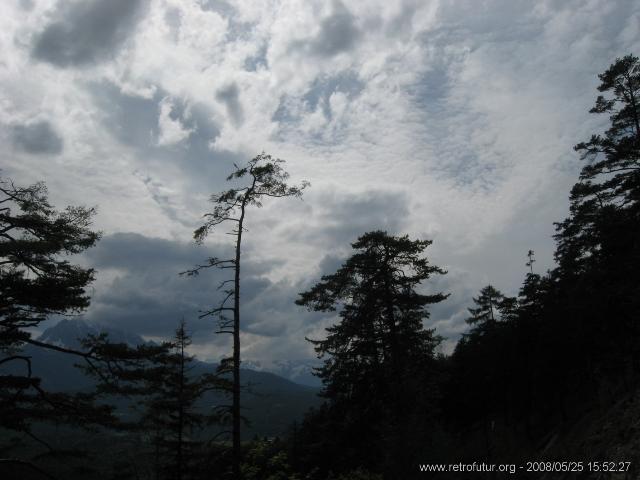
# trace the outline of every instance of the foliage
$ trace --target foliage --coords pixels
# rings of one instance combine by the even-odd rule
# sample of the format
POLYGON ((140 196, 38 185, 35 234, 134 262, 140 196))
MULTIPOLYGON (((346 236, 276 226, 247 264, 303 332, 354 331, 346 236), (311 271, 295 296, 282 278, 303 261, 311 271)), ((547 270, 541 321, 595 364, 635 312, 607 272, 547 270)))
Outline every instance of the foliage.
POLYGON ((149 344, 132 347, 125 344, 112 344, 105 335, 87 339, 86 344, 102 362, 100 370, 86 369, 101 379, 99 388, 102 393, 127 397, 133 400, 132 407, 135 413, 130 420, 121 422, 120 427, 125 430, 139 433, 153 449, 148 453, 153 459, 155 478, 186 479, 195 477, 203 445, 199 433, 206 426, 225 423, 228 416, 228 408, 217 408, 204 412, 196 404, 206 391, 230 392, 229 369, 225 363, 221 365, 215 374, 206 373, 194 376, 193 371, 195 358, 186 352, 192 341, 186 330, 186 324, 183 320, 176 330, 173 341, 157 345, 149 344))
POLYGON ((301 293, 297 303, 318 311, 334 311, 339 308, 340 322, 328 328, 326 340, 311 340, 320 358, 325 358, 324 365, 316 372, 324 383, 323 395, 329 403, 307 422, 307 430, 321 429, 321 435, 325 435, 327 467, 354 468, 363 465, 375 465, 397 475, 411 464, 407 458, 412 455, 416 446, 428 435, 430 414, 437 394, 434 384, 436 372, 434 351, 439 342, 433 331, 424 328, 422 321, 430 316, 427 307, 446 298, 442 293, 428 295, 417 292, 420 283, 436 274, 444 274, 444 270, 430 264, 421 254, 432 242, 392 236, 381 230, 363 234, 352 246, 356 251, 335 274, 323 276, 320 282, 306 292, 301 293))
POLYGON ((570 198, 571 206, 570 217, 558 224, 556 239, 558 243, 556 257, 561 267, 579 274, 602 259, 626 249, 638 259, 637 249, 638 227, 640 216, 640 64, 637 57, 628 55, 618 59, 599 77, 601 82, 598 88, 599 92, 610 93, 610 97, 599 95, 590 113, 609 114, 610 126, 603 135, 594 134, 589 141, 576 144, 575 149, 586 163, 580 174, 580 181, 573 186, 570 198))
POLYGON ((610 127, 601 135, 595 133, 588 142, 579 143, 575 148, 586 163, 581 172, 579 181, 571 191, 570 217, 557 225, 557 247, 556 256, 559 266, 551 274, 557 286, 557 313, 564 318, 568 329, 574 329, 578 334, 569 346, 577 361, 575 368, 580 370, 580 363, 587 365, 594 371, 600 369, 626 371, 628 383, 634 381, 631 377, 640 366, 640 350, 637 346, 640 334, 636 319, 640 303, 640 173, 640 60, 632 54, 618 59, 601 75, 598 90, 608 96, 599 95, 590 113, 609 115, 610 127))
POLYGON ((68 207, 62 211, 55 210, 48 202, 46 185, 39 183, 26 187, 16 186, 10 179, 0 179, 0 364, 2 371, 0 378, 0 426, 19 433, 35 441, 50 454, 64 454, 34 434, 33 424, 47 422, 86 426, 111 422, 111 408, 94 404, 95 395, 90 393, 70 394, 44 391, 40 379, 33 375, 31 358, 20 350, 25 345, 62 351, 84 358, 90 357, 90 353, 73 351, 53 345, 47 345, 32 339, 29 329, 35 327, 52 315, 66 315, 80 312, 90 304, 86 289, 94 277, 94 270, 71 264, 67 257, 81 252, 95 244, 100 235, 89 228, 95 210, 82 207, 68 207))
POLYGON ((245 453, 242 468, 242 478, 245 480, 299 480, 299 477, 294 472, 288 461, 288 456, 284 449, 282 444, 279 439, 270 440, 264 439, 256 439, 250 442, 245 453))
POLYGON ((52 314, 78 313, 90 304, 85 288, 94 278, 94 271, 70 263, 64 256, 79 253, 94 245, 100 235, 90 230, 91 218, 96 211, 80 207, 68 207, 62 212, 57 211, 48 203, 46 185, 39 183, 26 187, 17 187, 9 180, 0 178, 0 290, 2 294, 0 304, 0 347, 4 351, 13 350, 31 337, 24 329, 36 326, 52 314))
POLYGON ((479 296, 472 299, 477 307, 468 309, 471 316, 465 321, 472 326, 472 333, 480 335, 493 329, 500 320, 507 320, 517 306, 517 302, 515 298, 505 297, 501 292, 489 284, 480 290, 479 296))
POLYGON ((459 341, 452 358, 446 404, 449 420, 460 428, 483 428, 486 447, 482 454, 490 458, 496 445, 490 432, 497 421, 524 424, 527 438, 531 442, 560 422, 566 423, 576 416, 591 403, 600 404, 635 390, 637 372, 640 367, 640 332, 637 322, 640 294, 640 131, 639 122, 640 64, 637 57, 629 55, 615 61, 600 77, 600 92, 592 113, 609 115, 610 125, 605 132, 575 146, 585 164, 578 183, 571 189, 569 217, 556 225, 556 258, 558 266, 543 276, 533 273, 533 252, 529 251, 528 273, 516 299, 507 299, 494 289, 485 288, 475 300, 476 308, 470 309, 472 330, 459 341))

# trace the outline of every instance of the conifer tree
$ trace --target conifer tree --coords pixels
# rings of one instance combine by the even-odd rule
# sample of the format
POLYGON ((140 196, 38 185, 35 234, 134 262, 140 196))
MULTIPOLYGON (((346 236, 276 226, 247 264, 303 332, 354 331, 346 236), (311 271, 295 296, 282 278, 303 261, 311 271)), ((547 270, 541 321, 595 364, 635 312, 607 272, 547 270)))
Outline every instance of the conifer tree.
MULTIPOLYGON (((205 427, 225 423, 229 416, 228 409, 203 409, 199 403, 206 392, 215 391, 226 395, 231 392, 231 383, 227 378, 230 372, 227 362, 221 364, 215 374, 209 373, 195 374, 195 358, 187 353, 192 338, 188 335, 184 319, 179 325, 172 340, 159 345, 147 344, 132 347, 125 344, 110 343, 107 336, 91 337, 85 343, 99 359, 103 360, 97 375, 101 382, 99 386, 101 393, 129 398, 133 403, 134 417, 118 426, 124 430, 143 434, 153 449, 151 456, 156 479, 186 480, 194 477, 200 453, 205 427)), ((86 369, 90 373, 96 374, 96 370, 86 369)))
POLYGON ((492 449, 489 434, 495 414, 508 415, 512 407, 505 386, 512 382, 514 359, 517 356, 513 350, 514 331, 518 314, 518 302, 516 298, 506 296, 490 284, 481 289, 478 296, 473 298, 475 306, 468 309, 471 316, 465 321, 472 327, 469 333, 464 334, 456 346, 453 356, 453 368, 455 379, 453 388, 456 392, 458 409, 464 411, 461 415, 469 421, 482 419, 487 446, 486 450, 487 458, 491 456, 492 449))
POLYGON ((572 189, 570 199, 570 217, 558 224, 556 239, 558 243, 556 258, 561 265, 578 273, 585 269, 585 262, 590 263, 595 259, 612 254, 621 248, 635 250, 634 260, 638 259, 637 250, 638 232, 638 220, 640 216, 640 62, 637 56, 628 55, 616 60, 599 78, 601 82, 597 90, 610 96, 599 95, 590 113, 609 114, 610 126, 603 135, 594 134, 589 141, 580 143, 574 147, 586 164, 582 169, 579 182, 572 189))
POLYGON ((219 318, 219 333, 230 333, 233 338, 233 352, 231 362, 233 374, 232 425, 233 462, 233 479, 240 478, 241 450, 240 428, 241 424, 240 399, 241 384, 240 377, 240 307, 241 249, 247 211, 249 207, 261 207, 265 198, 301 197, 303 189, 310 185, 306 180, 299 186, 291 186, 286 183, 289 176, 282 166, 284 161, 280 159, 275 159, 264 152, 251 159, 243 168, 235 165, 236 170, 227 177, 227 181, 234 181, 247 178, 247 184, 242 187, 235 187, 211 196, 211 201, 214 205, 213 211, 204 215, 206 223, 194 231, 194 237, 197 243, 202 243, 217 225, 231 223, 233 227, 230 233, 235 237, 235 256, 229 259, 209 258, 208 262, 184 273, 195 276, 203 269, 209 268, 232 269, 233 277, 220 285, 225 295, 219 305, 206 312, 201 316, 213 315, 219 318), (226 288, 230 283, 234 287, 226 288), (233 318, 228 317, 229 312, 233 318))
MULTIPOLYGON (((26 344, 41 348, 63 352, 87 359, 91 354, 41 342, 32 338, 31 330, 53 315, 68 315, 81 312, 90 304, 86 288, 94 278, 94 270, 70 263, 68 257, 82 252, 96 243, 100 235, 90 229, 94 209, 70 206, 59 212, 49 203, 44 182, 25 187, 16 186, 11 180, 0 178, 0 426, 31 439, 50 453, 55 453, 56 449, 35 434, 32 427, 35 422, 67 423, 71 425, 86 426, 109 422, 111 408, 94 404, 95 395, 89 392, 74 394, 47 391, 41 386, 42 380, 33 374, 32 359, 20 350, 26 344)), ((39 468, 25 459, 2 459, 2 465, 14 462, 36 469, 39 468)))
POLYGON ((515 298, 511 297, 507 297, 491 285, 487 285, 481 289, 478 297, 472 298, 477 307, 468 309, 471 316, 465 321, 469 324, 473 326, 472 332, 481 335, 496 328, 497 322, 510 319, 515 311, 517 302, 515 298))
POLYGON ((583 378, 592 384, 600 382, 592 372, 600 371, 606 377, 624 371, 629 385, 634 381, 634 372, 640 368, 640 331, 636 318, 640 303, 640 63, 637 56, 629 55, 618 59, 601 75, 598 89, 603 95, 598 96, 591 113, 609 115, 609 128, 602 134, 594 134, 589 141, 580 143, 574 147, 585 163, 578 182, 571 191, 569 217, 556 225, 556 259, 559 265, 553 272, 555 303, 553 309, 558 318, 558 326, 567 339, 565 360, 573 363, 569 377, 575 379, 583 378))
POLYGON ((182 321, 176 331, 167 353, 155 358, 153 373, 145 379, 145 388, 147 395, 141 400, 142 414, 142 425, 154 434, 154 442, 160 447, 167 478, 174 480, 190 479, 196 455, 195 451, 202 443, 197 436, 205 425, 221 421, 226 412, 212 411, 203 411, 198 407, 197 402, 205 392, 213 390, 224 392, 230 392, 230 382, 221 376, 223 372, 219 370, 216 375, 208 373, 195 376, 193 372, 194 366, 194 357, 188 354, 187 350, 191 343, 191 339, 186 330, 186 323, 182 321))
POLYGON ((434 371, 434 350, 439 341, 432 330, 424 328, 423 321, 429 317, 428 306, 444 300, 447 296, 441 293, 425 294, 416 291, 422 282, 434 275, 446 273, 422 256, 431 241, 411 240, 406 236, 391 236, 381 230, 363 234, 353 245, 355 252, 336 273, 323 276, 315 286, 301 294, 296 303, 317 311, 339 311, 340 322, 327 329, 327 339, 311 341, 325 364, 316 372, 325 385, 322 394, 327 400, 327 406, 320 411, 319 421, 337 426, 338 430, 332 435, 341 437, 334 445, 342 445, 344 450, 339 454, 344 467, 355 468, 368 461, 386 471, 400 475, 411 463, 408 459, 413 454, 420 435, 428 437, 429 408, 435 406, 434 371))

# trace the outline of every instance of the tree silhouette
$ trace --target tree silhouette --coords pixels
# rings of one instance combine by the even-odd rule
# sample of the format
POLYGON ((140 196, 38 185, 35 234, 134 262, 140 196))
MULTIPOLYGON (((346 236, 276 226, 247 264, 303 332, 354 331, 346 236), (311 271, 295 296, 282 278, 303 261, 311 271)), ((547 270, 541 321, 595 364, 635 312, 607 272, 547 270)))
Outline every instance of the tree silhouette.
POLYGON ((222 376, 230 372, 223 366, 214 374, 193 375, 194 357, 188 354, 187 350, 191 343, 191 339, 186 330, 186 323, 182 321, 176 331, 172 341, 164 345, 166 351, 154 356, 141 381, 141 396, 138 408, 141 414, 139 427, 151 437, 156 450, 156 468, 163 472, 165 477, 174 480, 193 478, 198 449, 202 442, 197 439, 197 434, 204 426, 224 421, 226 411, 219 409, 203 412, 196 404, 206 391, 230 392, 231 388, 230 382, 222 376))
POLYGON ((507 297, 490 284, 481 289, 478 296, 473 298, 475 306, 468 309, 471 316, 465 320, 471 327, 469 333, 464 334, 456 346, 453 355, 454 386, 457 410, 466 422, 482 420, 487 459, 491 459, 493 454, 493 446, 489 436, 495 421, 494 416, 498 413, 506 415, 507 410, 511 407, 505 387, 513 373, 507 359, 514 357, 510 340, 514 338, 513 329, 517 315, 518 303, 516 298, 507 297))
POLYGON ((329 403, 320 413, 320 421, 338 427, 331 436, 333 444, 344 447, 337 454, 345 467, 355 468, 369 461, 397 474, 412 465, 409 460, 418 444, 418 437, 428 434, 428 413, 415 411, 418 404, 422 410, 434 405, 434 350, 440 341, 432 331, 423 327, 423 320, 429 317, 428 306, 444 300, 447 296, 441 293, 429 295, 418 293, 417 288, 433 275, 446 273, 441 269, 432 265, 421 255, 432 242, 392 236, 380 230, 363 234, 353 245, 355 252, 335 274, 326 275, 311 289, 302 293, 296 303, 317 311, 339 311, 340 322, 328 328, 326 340, 311 340, 319 357, 325 358, 323 366, 316 371, 324 386, 322 394, 329 403))
POLYGON ((84 288, 94 279, 94 270, 70 264, 62 255, 77 254, 94 245, 100 235, 89 229, 94 210, 81 207, 69 207, 61 213, 57 211, 48 203, 46 186, 41 182, 27 187, 16 187, 10 180, 0 179, 0 265, 2 297, 0 304, 0 319, 1 347, 8 349, 29 340, 30 336, 24 329, 37 326, 50 315, 80 312, 90 304, 84 288))
POLYGON ((528 260, 526 263, 526 266, 530 267, 530 273, 533 274, 533 264, 536 262, 535 257, 535 253, 534 251, 530 249, 527 254, 528 260))
POLYGON ((501 315, 504 310, 503 304, 505 297, 501 292, 490 285, 488 285, 481 289, 478 297, 472 298, 477 307, 468 309, 471 316, 465 321, 469 324, 473 326, 478 333, 482 333, 486 330, 494 328, 496 323, 501 319, 501 315))
POLYGON ((594 134, 589 141, 577 144, 574 148, 586 163, 581 172, 579 181, 571 190, 570 203, 570 217, 558 224, 556 239, 558 243, 556 258, 561 266, 579 273, 595 260, 623 248, 637 245, 640 193, 640 63, 638 57, 628 55, 616 60, 599 78, 601 83, 597 89, 601 92, 611 93, 611 97, 598 96, 595 105, 589 112, 599 114, 609 114, 611 125, 603 135, 594 134), (623 233, 622 229, 633 225, 637 227, 630 232, 623 233))
POLYGON ((240 412, 240 294, 241 250, 245 218, 248 207, 261 207, 265 198, 301 197, 303 189, 310 185, 305 181, 299 186, 289 186, 286 182, 289 175, 283 168, 284 160, 276 159, 262 152, 242 167, 236 166, 236 170, 227 177, 227 181, 248 178, 247 186, 236 187, 211 196, 211 201, 214 205, 213 211, 205 215, 206 222, 193 233, 197 243, 202 243, 213 229, 223 223, 232 223, 234 226, 230 233, 235 236, 235 257, 230 259, 209 258, 207 263, 184 273, 192 275, 197 274, 203 269, 210 268, 232 269, 234 277, 222 283, 219 288, 223 289, 224 297, 218 306, 204 313, 201 317, 212 315, 220 317, 219 333, 230 333, 233 337, 233 356, 232 360, 233 376, 232 428, 233 442, 233 478, 240 478, 241 451, 240 434, 241 413, 240 412), (232 319, 226 316, 231 311, 232 319), (230 289, 226 286, 230 284, 234 285, 230 289), (231 300, 233 305, 228 305, 231 300))
MULTIPOLYGON (((590 113, 609 115, 610 126, 603 134, 594 134, 589 141, 574 146, 585 163, 580 175, 580 181, 571 189, 569 217, 556 225, 557 248, 555 254, 558 266, 552 273, 557 292, 556 311, 562 319, 560 325, 568 331, 574 332, 566 349, 568 357, 575 361, 574 369, 579 370, 588 365, 591 372, 626 372, 628 389, 634 381, 634 372, 640 368, 640 351, 638 344, 640 333, 636 318, 640 303, 640 149, 640 62, 637 56, 629 55, 618 59, 601 75, 598 90, 606 95, 599 95, 590 113)), ((593 384, 598 382, 593 373, 584 372, 572 378, 585 378, 584 382, 593 384)))
MULTIPOLYGON (((74 351, 32 339, 29 329, 35 327, 52 315, 66 315, 80 312, 90 304, 85 288, 94 278, 94 271, 68 262, 66 257, 81 252, 95 244, 100 235, 89 228, 94 210, 81 207, 68 207, 62 211, 55 210, 48 201, 46 187, 42 182, 26 187, 17 187, 10 179, 0 179, 0 368, 0 426, 28 436, 50 452, 56 451, 53 447, 33 433, 32 425, 36 422, 60 422, 83 426, 111 421, 110 407, 94 405, 94 395, 90 393, 67 394, 47 392, 41 387, 41 379, 33 375, 30 357, 20 352, 25 344, 73 354, 88 359, 92 353, 74 351)), ((3 459, 3 465, 12 461, 27 465, 27 460, 3 459)))
POLYGON ((153 446, 152 461, 156 479, 167 478, 178 480, 195 478, 198 467, 197 461, 202 443, 198 437, 205 426, 224 423, 228 416, 228 408, 202 409, 198 402, 206 392, 213 391, 227 393, 231 392, 231 383, 227 378, 230 372, 228 364, 223 362, 215 373, 194 374, 195 358, 186 352, 191 343, 191 338, 186 331, 186 323, 183 319, 177 328, 173 339, 157 345, 148 343, 133 347, 122 343, 111 343, 106 335, 91 336, 84 341, 96 357, 105 360, 95 369, 85 369, 100 380, 98 388, 101 393, 110 395, 111 399, 122 397, 130 399, 135 415, 129 420, 122 421, 116 426, 123 430, 144 435, 147 443, 153 446))

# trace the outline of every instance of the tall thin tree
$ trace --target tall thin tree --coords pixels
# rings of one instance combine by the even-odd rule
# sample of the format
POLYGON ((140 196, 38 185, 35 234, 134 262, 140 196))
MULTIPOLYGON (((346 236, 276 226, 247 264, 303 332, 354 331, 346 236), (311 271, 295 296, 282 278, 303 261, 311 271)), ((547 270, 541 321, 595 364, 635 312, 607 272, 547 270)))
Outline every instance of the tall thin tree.
POLYGON ((203 269, 208 268, 233 269, 233 279, 223 281, 218 288, 223 289, 224 297, 217 307, 205 312, 200 317, 217 316, 220 320, 218 333, 230 333, 233 337, 233 352, 232 365, 233 371, 232 430, 233 452, 233 475, 236 479, 240 478, 241 447, 240 438, 241 415, 240 410, 240 294, 241 250, 246 212, 249 206, 261 207, 265 197, 301 197, 303 189, 309 186, 309 182, 303 181, 300 186, 289 186, 286 182, 289 175, 283 168, 283 160, 274 158, 263 152, 252 159, 243 167, 234 165, 236 169, 227 178, 227 182, 247 178, 248 182, 245 186, 237 187, 212 195, 210 199, 214 206, 213 211, 204 215, 205 223, 194 232, 195 241, 201 244, 215 227, 221 224, 230 222, 235 225, 229 233, 235 236, 235 257, 229 259, 209 258, 207 263, 184 273, 191 275, 197 274, 203 269), (230 319, 226 315, 229 311, 234 316, 230 319), (225 289, 230 283, 234 287, 225 289))

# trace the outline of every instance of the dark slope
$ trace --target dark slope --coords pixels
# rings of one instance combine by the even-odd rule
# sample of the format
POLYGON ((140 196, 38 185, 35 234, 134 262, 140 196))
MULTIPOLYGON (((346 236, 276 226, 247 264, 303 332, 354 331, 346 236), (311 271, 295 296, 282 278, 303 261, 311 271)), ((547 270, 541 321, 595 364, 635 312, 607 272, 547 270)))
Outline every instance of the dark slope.
MULTIPOLYGON (((242 401, 242 413, 251 424, 245 428, 245 435, 275 436, 280 435, 295 421, 300 421, 305 412, 311 407, 319 405, 320 399, 317 395, 319 389, 298 384, 271 373, 242 369, 241 376, 244 391, 242 401)), ((83 359, 76 356, 28 345, 24 349, 24 353, 32 357, 33 375, 42 378, 42 384, 45 389, 52 391, 85 391, 93 388, 94 381, 74 365, 83 363, 83 359)), ((79 339, 89 334, 98 334, 99 330, 84 322, 77 320, 64 320, 44 331, 38 340, 60 346, 80 348, 79 339)), ((111 340, 135 345, 145 342, 141 337, 120 331, 100 328, 108 333, 111 340)), ((229 399, 217 394, 206 394, 201 401, 202 409, 229 403, 229 399)), ((215 372, 216 364, 201 362, 195 362, 194 375, 207 372, 215 372)), ((115 401, 116 405, 124 406, 127 402, 115 401)), ((22 368, 22 365, 14 365, 14 369, 22 368)))

